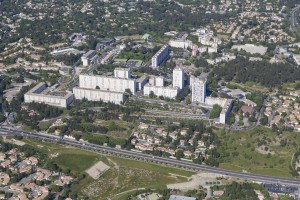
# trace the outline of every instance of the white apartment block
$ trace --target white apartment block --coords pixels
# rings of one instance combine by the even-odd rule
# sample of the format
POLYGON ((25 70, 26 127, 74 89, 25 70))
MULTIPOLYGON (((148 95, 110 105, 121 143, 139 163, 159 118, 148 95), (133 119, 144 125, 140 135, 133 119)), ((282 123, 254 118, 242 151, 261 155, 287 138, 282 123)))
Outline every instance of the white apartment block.
POLYGON ((146 76, 144 76, 140 77, 140 78, 136 80, 137 86, 137 90, 143 90, 145 84, 147 83, 148 79, 146 76))
POLYGON ((222 108, 222 110, 219 117, 219 122, 222 124, 226 124, 226 119, 230 113, 233 105, 233 100, 231 99, 218 98, 212 97, 207 97, 205 100, 205 104, 212 106, 215 104, 217 104, 221 106, 222 108))
POLYGON ((96 55, 97 57, 96 52, 95 50, 90 50, 82 56, 81 59, 83 63, 83 66, 87 66, 91 64, 91 61, 95 59, 95 57, 96 55))
POLYGON ((104 102, 111 102, 117 104, 122 104, 120 103, 124 102, 124 93, 120 92, 114 92, 97 89, 79 88, 78 87, 73 89, 73 93, 74 93, 76 99, 86 99, 90 101, 98 101, 102 100, 104 102))
POLYGON ((81 88, 96 89, 98 85, 101 90, 105 90, 115 92, 125 92, 126 89, 129 89, 134 95, 136 92, 136 80, 132 79, 127 79, 114 77, 96 76, 84 75, 80 75, 79 78, 79 87, 81 88))
POLYGON ((131 78, 131 74, 130 69, 126 68, 116 68, 114 71, 114 77, 120 78, 124 78, 127 79, 131 78))
POLYGON ((194 80, 191 79, 192 97, 191 101, 193 102, 204 103, 205 103, 206 91, 206 80, 197 78, 192 79, 194 80))
POLYGON ((35 102, 40 103, 44 103, 53 106, 61 107, 65 108, 70 104, 71 104, 74 98, 74 95, 70 93, 67 93, 62 96, 50 94, 43 94, 44 91, 48 89, 47 85, 44 83, 40 83, 26 93, 24 95, 24 99, 25 103, 35 102))
POLYGON ((164 85, 164 81, 165 83, 164 77, 151 77, 149 81, 150 85, 155 86, 163 87, 164 85))
POLYGON ((151 91, 157 96, 161 96, 166 97, 171 99, 175 99, 175 98, 179 92, 179 88, 165 87, 158 86, 154 86, 149 84, 146 84, 144 87, 144 94, 145 96, 149 96, 151 92, 151 91))
POLYGON ((173 71, 173 86, 174 88, 177 87, 181 89, 185 88, 184 87, 184 70, 181 68, 175 68, 173 71))
POLYGON ((233 106, 233 104, 231 99, 227 99, 224 104, 222 108, 222 110, 220 114, 219 121, 222 124, 226 124, 226 119, 230 113, 233 106))
POLYGON ((193 43, 191 42, 193 41, 187 40, 170 40, 169 42, 169 46, 176 48, 181 48, 183 49, 192 48, 193 43))
POLYGON ((152 67, 159 67, 160 64, 165 60, 166 60, 169 54, 169 49, 168 45, 164 45, 152 58, 152 67))

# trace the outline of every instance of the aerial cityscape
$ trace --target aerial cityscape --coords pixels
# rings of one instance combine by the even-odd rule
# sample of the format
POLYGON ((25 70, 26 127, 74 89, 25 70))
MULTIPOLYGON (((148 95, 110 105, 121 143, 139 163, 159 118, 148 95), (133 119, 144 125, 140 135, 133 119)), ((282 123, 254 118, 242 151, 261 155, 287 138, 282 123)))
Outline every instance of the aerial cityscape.
POLYGON ((19 200, 96 200, 266 200, 300 200, 300 0, 63 0, 0 0, 0 199, 19 200))

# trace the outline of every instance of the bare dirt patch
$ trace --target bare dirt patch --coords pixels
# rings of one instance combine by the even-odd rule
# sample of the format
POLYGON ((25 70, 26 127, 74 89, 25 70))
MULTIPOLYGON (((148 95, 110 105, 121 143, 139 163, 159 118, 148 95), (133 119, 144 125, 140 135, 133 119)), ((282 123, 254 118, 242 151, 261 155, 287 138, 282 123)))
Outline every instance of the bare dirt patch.
POLYGON ((214 183, 221 182, 217 180, 217 177, 222 177, 222 175, 211 173, 199 173, 194 175, 193 175, 188 182, 172 184, 167 185, 167 188, 170 189, 176 189, 185 191, 199 188, 199 186, 203 186, 203 187, 207 186, 207 183, 214 183))

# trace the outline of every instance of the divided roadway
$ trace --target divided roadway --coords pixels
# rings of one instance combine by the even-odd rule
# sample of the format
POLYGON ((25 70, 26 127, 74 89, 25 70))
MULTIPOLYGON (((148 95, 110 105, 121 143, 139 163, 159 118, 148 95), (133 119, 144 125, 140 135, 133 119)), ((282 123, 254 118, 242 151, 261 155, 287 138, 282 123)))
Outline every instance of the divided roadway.
POLYGON ((286 185, 299 187, 300 183, 300 179, 284 178, 269 176, 260 175, 248 173, 240 172, 235 172, 205 165, 201 165, 186 161, 160 157, 145 154, 138 152, 119 149, 107 147, 86 142, 82 142, 74 140, 64 139, 60 137, 47 134, 24 132, 1 127, 0 130, 0 136, 17 136, 15 135, 51 142, 55 142, 76 147, 100 152, 125 157, 151 162, 173 166, 192 170, 201 171, 220 174, 221 175, 234 177, 264 183, 276 183, 286 185))

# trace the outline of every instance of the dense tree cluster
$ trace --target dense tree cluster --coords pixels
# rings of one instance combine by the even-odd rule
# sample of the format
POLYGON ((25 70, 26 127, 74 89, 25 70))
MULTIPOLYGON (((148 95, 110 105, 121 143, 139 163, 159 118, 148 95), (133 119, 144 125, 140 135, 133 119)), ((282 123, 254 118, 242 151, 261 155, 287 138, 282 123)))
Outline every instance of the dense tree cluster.
POLYGON ((123 139, 109 137, 107 136, 99 135, 85 134, 83 137, 83 139, 88 141, 92 143, 101 145, 106 144, 111 147, 115 147, 116 145, 120 145, 122 149, 123 148, 132 148, 132 147, 131 143, 127 140, 123 139))
POLYGON ((222 110, 222 107, 216 104, 212 106, 214 107, 213 108, 210 113, 209 118, 211 118, 211 119, 219 117, 220 114, 222 110))
POLYGON ((54 118, 60 116, 63 112, 63 110, 61 108, 55 107, 45 104, 41 103, 32 102, 28 104, 28 110, 34 110, 36 112, 40 119, 54 118))
POLYGON ((261 108, 266 97, 266 95, 260 92, 253 92, 251 93, 246 95, 247 99, 248 99, 256 103, 257 104, 256 108, 258 109, 261 108))
POLYGON ((3 91, 9 88, 11 83, 11 79, 10 77, 5 75, 1 75, 0 78, 0 95, 3 95, 3 91))
POLYGON ((249 183, 240 183, 234 182, 231 184, 226 186, 224 194, 222 195, 220 199, 224 200, 231 199, 247 200, 248 199, 257 200, 259 199, 258 196, 254 190, 253 186, 249 183))
POLYGON ((274 87, 279 86, 285 83, 294 82, 300 79, 300 68, 295 67, 289 64, 283 63, 285 64, 272 64, 266 61, 261 61, 251 62, 247 59, 241 57, 237 59, 224 64, 224 65, 216 67, 211 74, 211 76, 216 76, 219 80, 222 79, 229 82, 234 80, 238 83, 245 83, 249 81, 255 82, 267 87, 274 87))
POLYGON ((160 0, 155 3, 151 2, 143 1, 138 1, 137 10, 145 13, 150 11, 150 13, 153 17, 152 18, 152 22, 148 21, 145 23, 140 23, 140 25, 135 27, 138 33, 150 32, 154 32, 158 34, 164 34, 162 33, 172 30, 175 26, 178 31, 183 31, 188 30, 192 27, 199 27, 204 25, 208 23, 212 20, 217 21, 224 20, 230 16, 230 14, 223 14, 225 15, 215 13, 207 14, 204 9, 198 9, 197 12, 192 12, 190 7, 182 7, 173 1, 160 0), (170 11, 177 11, 175 12, 168 12, 170 11))
POLYGON ((127 60, 132 59, 146 61, 150 60, 153 55, 159 50, 159 47, 156 47, 152 49, 144 47, 134 48, 131 47, 133 46, 126 46, 126 47, 118 56, 118 58, 122 59, 126 59, 127 60))

